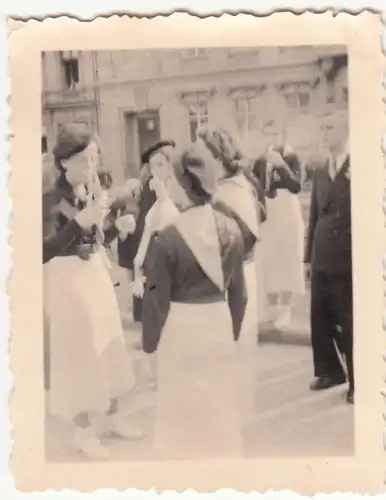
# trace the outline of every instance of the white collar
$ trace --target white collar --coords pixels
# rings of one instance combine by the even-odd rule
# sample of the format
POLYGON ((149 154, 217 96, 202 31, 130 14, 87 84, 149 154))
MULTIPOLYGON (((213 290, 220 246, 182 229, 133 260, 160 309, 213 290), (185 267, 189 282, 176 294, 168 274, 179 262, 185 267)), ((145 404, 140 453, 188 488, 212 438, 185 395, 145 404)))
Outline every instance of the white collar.
POLYGON ((222 267, 221 252, 221 248, 213 210, 209 204, 204 204, 206 205, 193 207, 181 213, 175 219, 172 224, 174 225, 183 239, 194 255, 201 268, 208 278, 217 286, 219 290, 224 291, 224 276, 222 267))
MULTIPOLYGON (((340 153, 335 157, 336 165, 336 172, 339 172, 343 166, 347 159, 349 155, 349 152, 348 143, 346 142, 343 149, 341 153, 340 153)), ((333 159, 333 156, 330 152, 330 161, 334 160, 333 159)))

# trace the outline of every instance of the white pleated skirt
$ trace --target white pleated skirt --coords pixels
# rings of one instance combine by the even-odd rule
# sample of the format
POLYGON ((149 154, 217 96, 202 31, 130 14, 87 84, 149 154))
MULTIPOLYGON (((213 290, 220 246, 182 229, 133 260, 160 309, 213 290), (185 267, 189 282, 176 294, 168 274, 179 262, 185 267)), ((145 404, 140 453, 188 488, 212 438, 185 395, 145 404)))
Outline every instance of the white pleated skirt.
POLYGON ((226 302, 205 304, 190 304, 172 303, 170 310, 160 341, 157 358, 157 374, 158 396, 154 434, 154 448, 158 458, 191 460, 209 458, 226 458, 241 457, 243 453, 237 394, 236 371, 236 344, 233 338, 231 316, 226 302))
POLYGON ((244 273, 248 297, 248 301, 239 339, 237 343, 238 373, 238 388, 239 406, 243 423, 249 422, 253 419, 256 409, 257 362, 258 340, 258 286, 256 270, 256 262, 253 260, 244 264, 244 273))
POLYGON ((108 411, 112 400, 122 396, 133 387, 135 381, 130 360, 125 345, 118 304, 111 278, 102 253, 96 253, 88 260, 82 260, 77 256, 59 257, 52 260, 45 269, 45 309, 49 339, 49 370, 50 374, 49 403, 51 413, 66 420, 71 420, 80 413, 102 413, 108 411))
POLYGON ((284 292, 291 292, 297 295, 305 294, 305 287, 303 263, 305 232, 299 198, 286 190, 278 190, 277 197, 273 199, 267 198, 267 220, 262 226, 262 241, 264 280, 265 292, 272 294, 284 292))

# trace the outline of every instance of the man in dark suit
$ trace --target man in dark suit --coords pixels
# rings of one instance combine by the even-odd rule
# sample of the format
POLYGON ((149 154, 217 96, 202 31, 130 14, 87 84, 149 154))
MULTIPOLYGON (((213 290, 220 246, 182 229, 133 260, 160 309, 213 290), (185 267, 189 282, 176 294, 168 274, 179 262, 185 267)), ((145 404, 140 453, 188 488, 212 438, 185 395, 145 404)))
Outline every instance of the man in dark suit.
POLYGON ((321 118, 321 128, 327 153, 321 164, 315 168, 312 191, 308 237, 305 253, 306 269, 311 280, 311 332, 315 379, 311 385, 311 390, 323 390, 346 382, 346 374, 338 353, 338 349, 342 352, 346 360, 347 374, 349 385, 346 401, 354 403, 353 336, 352 270, 351 219, 350 161, 348 149, 348 130, 347 115, 343 112, 327 113, 321 118))

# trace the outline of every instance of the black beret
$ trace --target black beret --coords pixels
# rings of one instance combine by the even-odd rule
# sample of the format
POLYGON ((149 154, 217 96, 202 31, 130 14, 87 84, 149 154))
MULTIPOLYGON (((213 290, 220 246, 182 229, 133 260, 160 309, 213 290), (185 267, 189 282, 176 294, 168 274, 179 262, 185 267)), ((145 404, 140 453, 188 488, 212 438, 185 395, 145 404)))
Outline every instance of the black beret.
POLYGON ((79 153, 86 149, 92 138, 91 132, 84 127, 77 126, 76 124, 69 124, 62 127, 59 133, 56 146, 53 151, 54 157, 58 160, 63 160, 68 159, 74 155, 79 153))
POLYGON ((170 147, 175 148, 176 145, 174 141, 170 141, 164 140, 158 142, 154 144, 144 151, 143 155, 142 153, 141 160, 142 164, 145 164, 149 162, 151 157, 156 153, 165 147, 170 147))

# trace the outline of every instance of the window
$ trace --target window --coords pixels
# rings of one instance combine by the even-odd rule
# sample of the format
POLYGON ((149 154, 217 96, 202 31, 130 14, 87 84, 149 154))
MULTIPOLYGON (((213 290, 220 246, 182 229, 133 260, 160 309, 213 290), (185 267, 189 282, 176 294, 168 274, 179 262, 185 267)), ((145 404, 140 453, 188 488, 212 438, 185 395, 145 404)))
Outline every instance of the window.
POLYGON ((203 48, 190 48, 188 49, 184 49, 182 54, 185 59, 192 59, 206 57, 207 53, 207 49, 203 48))
POLYGON ((260 51, 255 48, 245 47, 235 48, 229 49, 228 55, 228 59, 230 60, 232 64, 254 64, 258 62, 260 55, 260 51))
POLYGON ((41 151, 42 155, 44 155, 48 153, 48 140, 46 135, 42 135, 41 140, 41 151))
POLYGON ((73 90, 78 86, 80 80, 79 75, 79 64, 78 53, 75 51, 66 51, 61 53, 61 61, 63 72, 64 83, 66 88, 73 90))
POLYGON ((285 96, 287 103, 288 107, 292 109, 303 109, 307 107, 309 103, 309 94, 305 92, 290 92, 292 93, 287 93, 285 96))
POLYGON ((298 46, 294 45, 296 46, 280 46, 279 49, 279 53, 284 54, 298 54, 300 55, 307 54, 311 53, 313 49, 313 45, 302 45, 298 46))
POLYGON ((258 116, 256 106, 256 101, 255 97, 238 97, 240 98, 233 99, 236 124, 241 137, 246 137, 251 130, 256 130, 258 121, 258 116))
POLYGON ((199 128, 208 124, 208 103, 205 101, 189 104, 189 114, 190 134, 190 138, 193 143, 196 139, 199 128))
POLYGON ((252 47, 235 47, 237 48, 233 48, 229 49, 229 56, 232 57, 245 56, 243 55, 256 57, 260 54, 260 50, 256 48, 252 47))
POLYGON ((290 109, 295 110, 302 112, 307 112, 310 104, 310 93, 309 86, 305 84, 292 84, 284 87, 284 96, 286 100, 287 105, 290 109))

